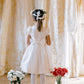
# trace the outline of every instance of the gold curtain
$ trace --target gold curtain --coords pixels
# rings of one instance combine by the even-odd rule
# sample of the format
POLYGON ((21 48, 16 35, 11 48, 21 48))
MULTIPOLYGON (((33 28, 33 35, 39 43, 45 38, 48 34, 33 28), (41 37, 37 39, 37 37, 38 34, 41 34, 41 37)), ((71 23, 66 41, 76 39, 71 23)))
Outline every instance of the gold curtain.
POLYGON ((33 8, 33 3, 30 3, 33 1, 29 0, 31 1, 27 0, 24 1, 20 0, 4 0, 4 2, 3 1, 3 0, 0 1, 4 3, 2 3, 0 3, 2 7, 1 10, 2 8, 2 14, 1 16, 3 17, 0 18, 1 22, 0 24, 1 24, 0 30, 1 30, 0 38, 1 36, 0 43, 1 43, 0 48, 0 74, 2 75, 11 69, 18 69, 21 67, 19 67, 21 59, 25 50, 25 37, 26 29, 29 24, 31 25, 32 24, 32 20, 31 17, 30 12, 33 8), (29 2, 29 6, 28 4, 29 2))
MULTIPOLYGON (((70 11, 71 10, 70 8, 71 6, 72 10, 74 9, 73 2, 76 6, 77 5, 76 0, 0 0, 0 38, 1 36, 0 41, 0 75, 2 75, 7 72, 11 69, 20 70, 20 64, 21 60, 26 48, 25 43, 26 30, 29 25, 33 25, 32 15, 31 17, 30 12, 30 11, 36 8, 40 8, 46 10, 47 12, 46 21, 45 19, 44 25, 45 27, 49 27, 50 28, 52 44, 51 46, 53 53, 53 54, 50 58, 52 59, 53 63, 53 67, 57 66, 68 67, 66 64, 67 60, 66 62, 67 57, 66 52, 66 47, 65 47, 67 42, 66 35, 66 25, 64 24, 71 24, 68 22, 69 23, 65 22, 67 21, 65 13, 65 12, 68 12, 71 14, 70 11), (66 5, 68 4, 69 6, 66 5)), ((68 15, 67 17, 73 24, 74 20, 73 22, 68 15)), ((76 11, 76 8, 75 10, 71 16, 73 17, 76 11)), ((73 31, 73 26, 72 29, 73 31)), ((69 13, 66 13, 67 14, 69 13)))

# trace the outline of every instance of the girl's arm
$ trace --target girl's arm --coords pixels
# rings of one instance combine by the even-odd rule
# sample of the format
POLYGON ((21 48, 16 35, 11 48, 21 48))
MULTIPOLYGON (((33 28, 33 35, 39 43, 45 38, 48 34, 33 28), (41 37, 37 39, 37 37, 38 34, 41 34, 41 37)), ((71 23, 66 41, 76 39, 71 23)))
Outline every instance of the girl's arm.
POLYGON ((30 41, 31 37, 30 35, 27 35, 27 46, 30 45, 30 41))
POLYGON ((46 41, 47 45, 51 45, 51 42, 50 35, 47 35, 46 37, 46 41))

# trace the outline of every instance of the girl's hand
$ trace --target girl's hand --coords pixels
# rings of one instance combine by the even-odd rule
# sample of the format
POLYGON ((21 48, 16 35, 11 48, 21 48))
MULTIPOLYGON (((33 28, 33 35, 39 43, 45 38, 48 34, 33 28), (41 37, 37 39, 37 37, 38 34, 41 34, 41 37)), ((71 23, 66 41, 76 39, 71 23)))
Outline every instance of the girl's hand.
POLYGON ((27 37, 27 46, 30 45, 30 41, 31 37, 29 34, 27 37))
POLYGON ((47 45, 51 45, 50 35, 47 35, 46 37, 46 41, 47 45))

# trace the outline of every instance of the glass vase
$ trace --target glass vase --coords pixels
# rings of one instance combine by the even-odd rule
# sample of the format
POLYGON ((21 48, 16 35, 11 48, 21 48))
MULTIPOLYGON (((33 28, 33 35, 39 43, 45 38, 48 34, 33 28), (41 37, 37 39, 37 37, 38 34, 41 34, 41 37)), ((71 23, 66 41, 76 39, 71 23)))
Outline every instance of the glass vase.
POLYGON ((11 84, 21 84, 21 83, 20 79, 19 81, 11 81, 11 84))
POLYGON ((61 84, 61 76, 60 75, 56 77, 56 80, 57 84, 61 84))
POLYGON ((11 84, 17 84, 17 81, 11 81, 11 84))

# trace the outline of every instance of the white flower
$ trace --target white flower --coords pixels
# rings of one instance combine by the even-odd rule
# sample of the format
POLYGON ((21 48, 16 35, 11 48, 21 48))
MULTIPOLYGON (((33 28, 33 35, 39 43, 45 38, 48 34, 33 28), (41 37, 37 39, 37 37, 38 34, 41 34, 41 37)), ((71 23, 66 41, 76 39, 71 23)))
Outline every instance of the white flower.
POLYGON ((10 70, 10 72, 16 72, 14 70, 10 70))
POLYGON ((8 80, 13 81, 17 81, 17 78, 18 76, 21 81, 25 76, 22 72, 18 71, 11 70, 9 71, 7 76, 8 80))

